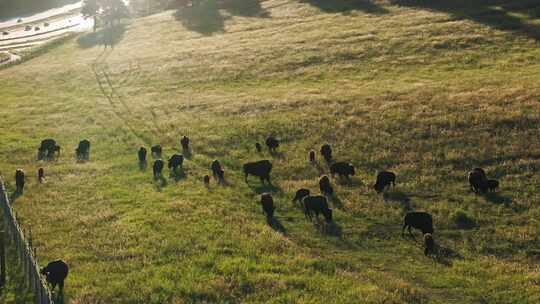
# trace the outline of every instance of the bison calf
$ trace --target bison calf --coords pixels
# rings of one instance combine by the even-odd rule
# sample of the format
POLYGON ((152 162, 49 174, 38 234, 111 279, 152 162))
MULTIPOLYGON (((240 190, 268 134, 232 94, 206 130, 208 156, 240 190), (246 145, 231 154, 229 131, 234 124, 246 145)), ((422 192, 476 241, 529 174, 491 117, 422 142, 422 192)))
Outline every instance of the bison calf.
POLYGON ((258 141, 255 145, 256 151, 260 153, 261 151, 262 153, 262 146, 258 141))
POLYGON ((321 177, 319 181, 319 186, 321 193, 323 193, 325 195, 332 195, 334 192, 333 188, 330 183, 329 177, 325 175, 321 177))
POLYGON ((332 222, 332 209, 328 208, 328 203, 326 197, 319 195, 315 196, 307 196, 303 198, 304 211, 306 218, 311 220, 314 213, 317 219, 318 219, 319 214, 322 214, 328 223, 332 222))
POLYGON ((140 163, 142 163, 146 162, 147 153, 147 149, 143 147, 139 147, 141 148, 138 151, 138 158, 140 163))
POLYGON ((325 144, 321 147, 320 152, 323 157, 328 163, 332 161, 332 149, 330 145, 329 144, 325 144))
POLYGON ((424 252, 425 256, 427 256, 431 254, 435 254, 435 243, 433 237, 431 233, 426 233, 424 236, 424 252))
POLYGON ((308 154, 308 158, 311 163, 314 163, 316 160, 316 155, 314 150, 311 150, 308 154))
POLYGON ((377 193, 384 191, 384 189, 392 185, 395 186, 396 175, 392 172, 386 171, 382 171, 377 174, 375 185, 374 183, 373 187, 377 193))
POLYGON ((486 184, 487 180, 485 172, 482 168, 474 168, 473 170, 468 173, 468 179, 470 187, 471 190, 476 193, 481 192, 485 192, 486 190, 486 184))
POLYGON ((266 140, 265 142, 270 152, 276 152, 276 150, 279 146, 279 142, 275 137, 271 136, 269 136, 266 140))
POLYGON ((210 182, 210 177, 209 175, 205 175, 203 178, 203 180, 204 184, 208 186, 210 182))
POLYGON ((20 194, 22 194, 24 190, 25 180, 25 174, 23 170, 21 169, 17 169, 15 173, 16 188, 16 192, 20 194))
POLYGON ((77 159, 81 160, 85 160, 89 159, 90 147, 90 141, 86 139, 80 141, 78 146, 76 149, 76 155, 77 159))
POLYGON ((164 167, 164 163, 163 160, 159 159, 157 160, 155 160, 153 166, 153 174, 155 179, 156 179, 162 176, 162 171, 164 167))
POLYGON ((183 136, 180 142, 183 150, 186 151, 190 150, 189 149, 189 147, 190 139, 188 137, 184 136, 183 136))

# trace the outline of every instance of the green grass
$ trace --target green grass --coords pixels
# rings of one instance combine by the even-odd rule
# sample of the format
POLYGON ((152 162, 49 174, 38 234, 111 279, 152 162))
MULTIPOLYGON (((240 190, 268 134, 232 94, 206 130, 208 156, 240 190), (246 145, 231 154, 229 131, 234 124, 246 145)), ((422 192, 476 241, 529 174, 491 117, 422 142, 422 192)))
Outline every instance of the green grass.
POLYGON ((535 303, 540 300, 539 236, 540 94, 540 45, 525 24, 535 24, 535 18, 522 14, 523 27, 508 30, 466 15, 459 16, 447 9, 376 2, 368 7, 333 9, 308 1, 269 0, 262 3, 259 14, 241 14, 231 10, 219 10, 223 28, 190 28, 185 14, 171 11, 139 19, 128 25, 114 50, 79 44, 84 38, 70 40, 23 64, 0 70, 0 161, 2 174, 13 190, 15 168, 24 168, 30 178, 24 195, 13 204, 32 231, 40 262, 62 257, 71 267, 65 290, 69 303, 535 303), (351 161, 358 169, 351 186, 332 179, 339 199, 333 202, 336 226, 326 233, 305 219, 300 209, 291 203, 295 190, 304 186, 318 193, 318 170, 307 162, 307 152, 327 142, 333 145, 336 159, 351 161), (166 187, 152 181, 151 170, 140 173, 135 154, 140 145, 163 144, 166 157, 179 150, 181 135, 191 136, 193 157, 185 162, 187 177, 177 182, 168 178, 166 187), (255 178, 245 185, 241 171, 242 163, 263 158, 272 159, 276 214, 285 234, 267 226, 257 199, 263 189, 255 178), (434 216, 436 241, 443 247, 444 256, 435 260, 423 256, 421 245, 400 236, 403 213, 410 209, 430 211, 434 216), (488 177, 500 179, 501 191, 481 197, 469 191, 465 173, 477 165, 486 169, 488 177), (59 162, 41 163, 35 161, 37 145, 46 137, 54 137, 65 149, 59 162), (397 172, 397 188, 379 196, 369 188, 378 169, 397 172), (228 185, 205 188, 201 180, 216 157, 224 164, 228 185), (271 133, 282 139, 282 158, 255 154, 253 145, 271 133), (75 163, 73 151, 83 137, 92 140, 91 162, 75 163), (455 215, 458 210, 476 225, 463 229, 456 225, 455 215), (39 166, 45 167, 47 182, 39 186, 34 176, 39 166), (106 92, 97 85, 94 68, 106 92), (114 88, 106 86, 105 72, 114 88))

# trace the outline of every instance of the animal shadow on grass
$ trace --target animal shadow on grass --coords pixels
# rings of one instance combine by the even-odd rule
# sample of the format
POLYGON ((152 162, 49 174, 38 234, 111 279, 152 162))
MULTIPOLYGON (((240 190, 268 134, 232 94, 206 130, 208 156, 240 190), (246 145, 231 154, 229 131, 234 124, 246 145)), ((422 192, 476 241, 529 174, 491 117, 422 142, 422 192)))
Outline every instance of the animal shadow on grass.
POLYGON ((170 172, 169 175, 170 178, 174 179, 175 182, 179 182, 179 181, 187 176, 186 172, 183 168, 179 168, 179 169, 170 172))
POLYGON ((158 191, 162 191, 160 190, 168 185, 168 184, 166 179, 161 175, 159 176, 154 178, 154 179, 157 183, 156 182, 156 187, 158 191))
POLYGON ((334 221, 333 221, 329 223, 327 222, 323 219, 316 218, 315 222, 314 220, 314 225, 317 230, 322 233, 326 235, 327 235, 340 238, 342 237, 342 230, 341 226, 334 221))
POLYGON ((405 213, 413 210, 412 206, 411 205, 411 201, 410 196, 403 192, 399 191, 396 191, 392 192, 384 192, 383 195, 383 199, 386 201, 392 201, 399 202, 401 207, 405 213))
POLYGON ((120 42, 123 38, 126 31, 126 26, 123 24, 119 24, 115 26, 102 28, 102 29, 95 32, 91 32, 81 36, 77 40, 77 42, 80 47, 85 49, 93 47, 99 45, 112 46, 120 42))
POLYGON ((14 203, 19 197, 23 195, 23 191, 16 191, 18 190, 15 191, 11 194, 10 199, 9 197, 11 203, 14 203))
POLYGON ((440 264, 445 266, 450 267, 453 265, 453 260, 462 260, 463 258, 459 253, 452 249, 448 247, 446 247, 440 244, 436 244, 435 250, 435 254, 431 255, 434 261, 440 264))
POLYGON ((148 166, 148 164, 146 160, 144 161, 139 162, 139 169, 141 172, 145 172, 148 166))
POLYGON ((490 202, 495 204, 499 204, 510 205, 513 201, 514 200, 510 197, 501 195, 499 193, 495 192, 489 192, 484 194, 485 199, 490 202))
POLYGON ((182 155, 187 159, 191 160, 193 156, 193 154, 191 150, 192 149, 182 149, 182 155))
POLYGON ((248 185, 252 190, 258 194, 267 193, 265 192, 274 193, 282 192, 282 189, 278 186, 271 184, 262 183, 257 185, 256 186, 248 183, 248 185))
POLYGON ((285 153, 280 151, 270 151, 270 154, 273 158, 278 159, 284 159, 285 157, 285 153))
POLYGON ((280 233, 284 235, 287 235, 287 233, 286 229, 276 217, 271 217, 273 218, 267 218, 267 224, 275 231, 280 233))
POLYGON ((335 193, 329 196, 328 197, 329 201, 332 202, 332 203, 335 208, 342 209, 343 207, 343 203, 339 197, 338 197, 335 193))

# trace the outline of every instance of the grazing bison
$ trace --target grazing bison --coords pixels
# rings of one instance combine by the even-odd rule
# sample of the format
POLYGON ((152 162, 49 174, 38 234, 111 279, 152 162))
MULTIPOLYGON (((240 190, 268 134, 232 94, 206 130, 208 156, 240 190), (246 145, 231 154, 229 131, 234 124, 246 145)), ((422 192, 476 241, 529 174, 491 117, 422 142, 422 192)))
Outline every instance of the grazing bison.
POLYGON ((243 171, 245 175, 245 180, 247 184, 247 180, 249 174, 250 175, 256 176, 260 178, 262 183, 264 183, 265 179, 270 185, 270 175, 272 168, 272 163, 268 160, 262 160, 255 162, 247 163, 243 165, 243 171))
POLYGON ((153 166, 153 174, 156 179, 162 176, 162 171, 164 167, 164 163, 163 160, 159 159, 157 160, 155 160, 153 166))
POLYGON ((205 175, 203 178, 203 180, 204 184, 208 186, 210 182, 210 178, 209 175, 205 175))
POLYGON ((435 254, 435 243, 433 237, 431 233, 428 233, 424 234, 424 252, 425 256, 427 256, 431 254, 435 254))
POLYGON ((189 146, 190 140, 188 137, 185 136, 184 135, 180 141, 182 148, 184 151, 188 151, 189 150, 189 146))
POLYGON ((484 192, 488 189, 486 189, 486 184, 487 180, 486 175, 483 169, 479 168, 474 168, 473 170, 468 173, 468 179, 470 187, 471 190, 476 193, 480 192, 484 192))
POLYGON ((261 203, 263 211, 263 212, 266 216, 269 221, 273 218, 274 210, 275 210, 273 198, 271 194, 269 193, 263 193, 261 196, 261 203))
POLYGON ((493 179, 488 179, 486 182, 485 187, 487 191, 496 191, 496 190, 499 186, 499 182, 497 180, 493 179))
POLYGON ((324 175, 319 180, 319 185, 321 193, 322 193, 325 195, 332 195, 334 192, 333 188, 330 183, 328 176, 324 175))
POLYGON ((44 170, 43 168, 39 168, 38 171, 38 179, 39 183, 43 183, 44 179, 44 170))
POLYGON ((424 235, 428 233, 433 234, 434 230, 433 228, 432 217, 429 213, 423 212, 410 212, 405 215, 404 220, 404 224, 402 230, 402 236, 406 228, 408 229, 410 235, 413 236, 412 231, 411 233, 411 228, 420 229, 424 235))
POLYGON ((326 197, 319 195, 314 196, 307 196, 303 198, 304 211, 306 218, 311 220, 314 213, 317 219, 318 219, 319 214, 322 214, 327 222, 332 222, 332 209, 328 208, 328 203, 326 197))
POLYGON ((184 159, 183 155, 177 154, 173 154, 168 161, 168 167, 170 171, 176 173, 178 168, 181 167, 182 167, 184 159))
POLYGON ((162 149, 161 145, 155 145, 151 147, 151 152, 154 157, 161 157, 162 153, 162 149))
POLYGON ((296 193, 294 198, 292 202, 294 203, 298 201, 302 201, 303 198, 310 195, 310 191, 309 189, 301 188, 296 193))
POLYGON ((275 137, 271 136, 269 136, 266 140, 265 142, 270 152, 276 152, 276 150, 279 146, 279 142, 275 137))
POLYGON ((25 180, 25 174, 23 170, 21 169, 17 169, 15 173, 16 188, 16 192, 22 194, 24 190, 25 180))
POLYGON ((224 173, 225 173, 223 169, 221 167, 216 173, 217 179, 219 183, 223 183, 225 179, 224 177, 224 173))
POLYGON ((311 163, 314 163, 316 160, 316 155, 314 150, 311 150, 308 154, 308 158, 311 163))
POLYGON ((46 281, 52 286, 53 291, 57 285, 59 285, 59 289, 62 294, 64 286, 64 281, 67 276, 69 271, 69 267, 64 261, 60 260, 56 260, 51 262, 45 267, 41 269, 40 273, 46 277, 46 281))
POLYGON ((138 158, 140 163, 142 163, 146 162, 147 153, 147 149, 143 147, 139 147, 141 148, 138 151, 138 158))
POLYGON ((392 184, 395 188, 395 183, 396 177, 395 173, 387 171, 382 171, 377 174, 375 185, 374 183, 373 187, 377 193, 383 192, 385 188, 391 186, 392 184))
POLYGON ((77 159, 82 160, 87 159, 89 158, 90 146, 90 141, 86 140, 88 139, 83 139, 85 140, 80 141, 78 146, 76 149, 76 155, 77 159))
POLYGON ((330 145, 329 144, 325 144, 321 147, 320 152, 323 157, 328 163, 332 161, 332 149, 330 145))
POLYGON ((330 166, 330 172, 333 177, 336 173, 337 174, 341 177, 343 176, 348 179, 350 178, 350 175, 355 175, 355 169, 353 165, 349 163, 345 162, 336 162, 330 166))
POLYGON ((49 159, 53 159, 55 155, 56 152, 58 157, 61 149, 59 145, 57 145, 55 140, 53 139, 46 139, 42 141, 38 150, 38 159, 40 160, 46 157, 49 159))
POLYGON ((259 153, 262 152, 262 146, 258 141, 255 145, 255 147, 258 153, 259 151, 259 153))
POLYGON ((214 160, 211 165, 211 170, 214 177, 215 178, 217 178, 218 173, 222 168, 220 162, 218 160, 214 160))

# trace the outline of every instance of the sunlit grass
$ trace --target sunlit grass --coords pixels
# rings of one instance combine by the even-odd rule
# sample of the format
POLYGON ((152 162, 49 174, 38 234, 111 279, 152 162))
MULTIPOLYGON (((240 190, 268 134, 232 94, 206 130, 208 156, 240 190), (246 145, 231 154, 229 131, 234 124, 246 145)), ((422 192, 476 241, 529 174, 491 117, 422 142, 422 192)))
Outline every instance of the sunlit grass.
POLYGON ((22 166, 30 177, 25 194, 13 204, 32 230, 40 261, 63 257, 72 267, 65 289, 71 303, 185 303, 200 302, 331 303, 533 303, 539 301, 538 236, 540 229, 539 187, 540 133, 540 47, 536 40, 442 12, 383 4, 386 14, 361 11, 327 12, 305 3, 275 0, 262 2, 267 17, 245 17, 226 12, 223 31, 209 34, 186 30, 170 11, 132 22, 114 51, 98 46, 82 49, 75 38, 24 64, 0 71, 1 173, 13 190, 13 170, 22 166), (305 219, 300 209, 291 203, 294 191, 303 186, 318 192, 318 170, 307 162, 307 152, 327 142, 333 145, 337 159, 351 161, 358 170, 350 186, 333 179, 339 200, 334 202, 336 229, 327 235, 305 219), (179 150, 182 134, 192 139, 193 157, 185 162, 187 177, 177 182, 168 178, 165 188, 151 179, 151 169, 140 173, 135 153, 140 145, 163 144, 166 157, 179 150), (272 158, 277 218, 287 232, 283 234, 268 227, 258 202, 259 182, 254 179, 246 186, 241 173, 242 162, 272 158), (401 218, 408 209, 431 211, 435 219, 435 237, 449 256, 438 261, 423 257, 420 245, 401 237, 401 218), (469 192, 465 172, 476 165, 486 168, 489 177, 501 180, 501 192, 481 197, 469 192), (36 163, 36 146, 46 137, 55 137, 65 150, 58 162, 36 163), (397 172, 397 187, 386 195, 378 195, 369 188, 378 169, 397 172), (216 157, 224 165, 229 186, 205 188, 201 180, 216 157), (272 133, 282 140, 282 158, 256 154, 253 145, 272 133), (75 163, 74 148, 83 137, 92 140, 90 163, 75 163), (458 209, 475 225, 464 229, 455 223, 458 209), (92 66, 104 84, 106 72, 114 88, 104 87, 108 100, 98 86, 92 66), (46 184, 38 185, 34 177, 39 166, 45 166, 46 184))

